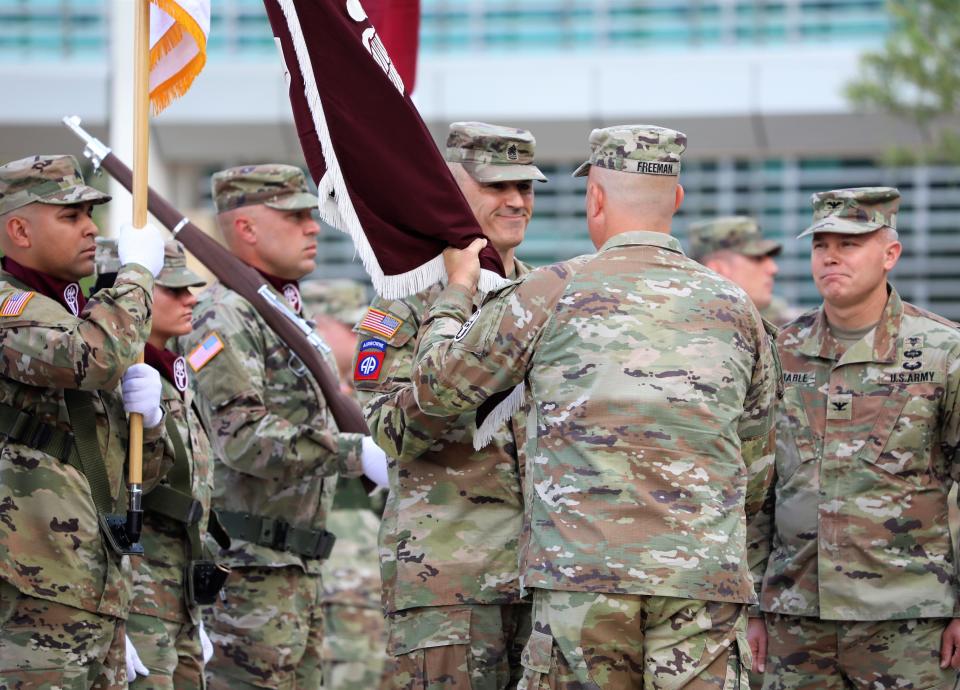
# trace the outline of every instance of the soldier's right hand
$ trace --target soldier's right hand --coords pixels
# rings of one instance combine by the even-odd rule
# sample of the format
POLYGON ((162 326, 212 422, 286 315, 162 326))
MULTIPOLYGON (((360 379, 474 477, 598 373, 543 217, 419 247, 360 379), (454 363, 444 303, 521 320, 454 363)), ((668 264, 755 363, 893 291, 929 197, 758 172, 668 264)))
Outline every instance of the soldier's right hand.
POLYGON ((121 226, 118 238, 118 254, 121 265, 136 263, 146 268, 155 278, 163 268, 164 253, 164 237, 159 229, 149 223, 142 228, 134 228, 130 223, 125 223, 121 226))

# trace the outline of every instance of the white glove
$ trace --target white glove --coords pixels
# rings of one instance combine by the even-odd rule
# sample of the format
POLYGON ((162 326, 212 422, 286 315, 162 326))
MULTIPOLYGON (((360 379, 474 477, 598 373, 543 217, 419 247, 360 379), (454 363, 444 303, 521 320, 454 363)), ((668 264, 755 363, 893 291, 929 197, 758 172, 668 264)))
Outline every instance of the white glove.
POLYGON ((361 462, 364 475, 373 482, 379 486, 384 487, 388 485, 387 462, 387 458, 383 450, 378 447, 370 436, 364 436, 362 439, 362 445, 361 462))
POLYGON ((128 636, 125 636, 125 654, 127 679, 128 683, 132 683, 136 678, 138 674, 144 676, 149 676, 149 672, 141 660, 136 649, 128 636))
POLYGON ((141 363, 131 365, 123 375, 121 385, 124 408, 127 413, 138 413, 142 415, 144 428, 152 428, 158 425, 162 419, 163 413, 160 403, 162 386, 159 372, 149 365, 141 363))
POLYGON ((159 229, 149 224, 142 228, 137 229, 127 222, 121 226, 118 238, 118 254, 121 265, 136 263, 146 268, 155 277, 159 274, 163 266, 164 256, 164 238, 159 229))
POLYGON ((212 658, 214 653, 214 649, 211 641, 205 630, 202 620, 201 620, 198 626, 199 639, 201 644, 203 663, 206 665, 212 658))

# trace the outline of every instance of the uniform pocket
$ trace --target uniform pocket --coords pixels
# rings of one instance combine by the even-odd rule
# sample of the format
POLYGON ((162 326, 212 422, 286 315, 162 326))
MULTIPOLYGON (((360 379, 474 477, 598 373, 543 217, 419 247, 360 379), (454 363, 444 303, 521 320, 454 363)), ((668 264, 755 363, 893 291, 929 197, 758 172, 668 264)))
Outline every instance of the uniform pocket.
POLYGON ((468 645, 470 641, 471 612, 469 608, 459 608, 439 607, 399 612, 392 617, 389 627, 388 653, 394 656, 399 656, 416 650, 460 644, 468 645))

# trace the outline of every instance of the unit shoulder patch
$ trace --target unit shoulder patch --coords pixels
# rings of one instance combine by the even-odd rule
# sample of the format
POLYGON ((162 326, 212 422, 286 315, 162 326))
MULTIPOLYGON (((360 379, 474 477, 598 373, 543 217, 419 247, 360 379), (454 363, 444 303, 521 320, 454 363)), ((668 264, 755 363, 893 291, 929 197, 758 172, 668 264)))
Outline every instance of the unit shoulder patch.
POLYGON ((187 356, 187 361, 195 372, 199 371, 220 352, 224 349, 224 344, 217 333, 213 332, 190 352, 187 356))
POLYGON ((405 322, 389 313, 373 307, 369 307, 365 315, 358 325, 358 329, 380 335, 388 339, 392 338, 405 322))
POLYGON ((378 379, 382 370, 387 345, 385 341, 374 338, 363 340, 360 346, 355 365, 354 376, 354 381, 370 381, 378 379))

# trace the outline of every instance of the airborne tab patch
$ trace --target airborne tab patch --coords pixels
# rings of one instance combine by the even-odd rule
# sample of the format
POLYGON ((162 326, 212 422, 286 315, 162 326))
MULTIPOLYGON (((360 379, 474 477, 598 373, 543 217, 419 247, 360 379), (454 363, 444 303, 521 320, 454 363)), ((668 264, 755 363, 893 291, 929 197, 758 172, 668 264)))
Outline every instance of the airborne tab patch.
POLYGON ((28 303, 36 293, 32 291, 17 291, 7 297, 0 306, 0 317, 20 316, 28 303))
POLYGON ((224 345, 222 341, 216 333, 213 333, 187 355, 187 361, 196 373, 220 352, 224 349, 224 345))
POLYGON ((368 339, 361 343, 355 367, 354 376, 355 381, 377 380, 380 375, 385 355, 386 343, 379 339, 368 339))
POLYGON ((388 313, 369 306, 366 314, 358 325, 358 329, 368 331, 383 336, 388 339, 393 337, 404 323, 404 321, 395 317, 388 313))

